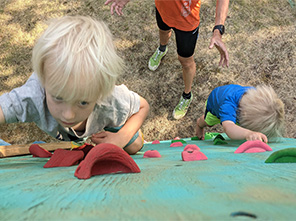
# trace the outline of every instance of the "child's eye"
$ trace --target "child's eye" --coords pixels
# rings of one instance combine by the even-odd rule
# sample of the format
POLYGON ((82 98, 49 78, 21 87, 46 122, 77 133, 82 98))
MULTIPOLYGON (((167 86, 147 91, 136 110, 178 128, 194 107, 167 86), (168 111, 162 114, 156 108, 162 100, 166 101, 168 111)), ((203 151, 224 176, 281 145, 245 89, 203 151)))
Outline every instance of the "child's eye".
POLYGON ((89 104, 89 103, 90 102, 82 101, 78 103, 80 104, 78 105, 85 106, 89 104))
POLYGON ((59 101, 63 101, 63 98, 59 97, 57 97, 53 96, 54 100, 59 101))

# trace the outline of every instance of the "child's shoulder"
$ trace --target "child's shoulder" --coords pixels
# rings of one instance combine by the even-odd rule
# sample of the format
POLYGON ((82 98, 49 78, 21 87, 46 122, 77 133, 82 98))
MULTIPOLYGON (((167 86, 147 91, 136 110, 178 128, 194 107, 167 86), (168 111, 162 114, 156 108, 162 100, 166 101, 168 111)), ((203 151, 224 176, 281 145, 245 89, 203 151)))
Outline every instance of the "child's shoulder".
POLYGON ((253 87, 249 86, 244 86, 236 84, 228 84, 226 85, 225 85, 217 87, 212 91, 213 93, 224 94, 240 93, 241 91, 245 91, 253 87))
POLYGON ((130 96, 130 94, 135 94, 137 93, 129 89, 126 85, 122 84, 121 85, 117 85, 115 86, 113 91, 112 94, 116 96, 118 95, 123 96, 127 95, 130 96))
POLYGON ((114 103, 125 103, 132 100, 136 99, 140 96, 138 94, 130 90, 123 84, 119 85, 116 85, 113 90, 111 94, 105 99, 104 100, 101 104, 114 103))

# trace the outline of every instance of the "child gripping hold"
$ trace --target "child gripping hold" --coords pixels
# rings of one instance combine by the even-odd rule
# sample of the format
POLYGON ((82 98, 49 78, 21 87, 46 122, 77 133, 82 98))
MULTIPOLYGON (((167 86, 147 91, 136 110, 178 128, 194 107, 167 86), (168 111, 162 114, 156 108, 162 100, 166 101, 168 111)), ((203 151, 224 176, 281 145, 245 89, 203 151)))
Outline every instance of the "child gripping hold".
POLYGON ((123 85, 115 86, 117 78, 123 70, 123 61, 117 54, 112 41, 112 36, 108 28, 103 22, 85 16, 68 16, 53 20, 37 42, 33 49, 32 62, 34 72, 24 85, 0 96, 0 123, 27 122, 35 122, 37 126, 48 134, 60 140, 71 141, 78 141, 86 137, 92 137, 92 141, 97 144, 102 143, 111 143, 120 147, 130 154, 134 154, 143 147, 143 139, 140 129, 149 112, 149 105, 146 100, 123 85))
POLYGON ((221 123, 224 131, 229 138, 237 140, 261 140, 267 143, 269 138, 278 138, 282 136, 284 131, 284 121, 285 117, 284 110, 284 104, 278 97, 275 92, 270 86, 262 85, 255 87, 246 87, 238 85, 225 85, 216 88, 211 92, 206 103, 206 107, 205 114, 197 119, 196 136, 203 141, 204 137, 204 128, 213 126, 217 124, 221 123))

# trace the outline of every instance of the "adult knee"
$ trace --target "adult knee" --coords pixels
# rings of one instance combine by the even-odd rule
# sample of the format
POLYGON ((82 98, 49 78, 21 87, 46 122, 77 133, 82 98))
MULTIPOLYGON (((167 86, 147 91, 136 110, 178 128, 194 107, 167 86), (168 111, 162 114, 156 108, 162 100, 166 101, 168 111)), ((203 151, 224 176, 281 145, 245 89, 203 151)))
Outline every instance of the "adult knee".
POLYGON ((187 57, 178 56, 178 60, 179 60, 183 68, 195 68, 196 64, 195 63, 194 58, 193 56, 187 57))

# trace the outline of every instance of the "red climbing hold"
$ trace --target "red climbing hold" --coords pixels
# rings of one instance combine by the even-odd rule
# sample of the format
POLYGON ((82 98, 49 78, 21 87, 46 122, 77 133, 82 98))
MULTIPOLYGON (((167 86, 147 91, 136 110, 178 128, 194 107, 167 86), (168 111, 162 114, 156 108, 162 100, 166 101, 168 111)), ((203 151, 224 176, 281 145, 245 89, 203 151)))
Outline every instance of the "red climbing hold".
POLYGON ((105 174, 116 173, 139 173, 140 171, 138 166, 129 154, 127 154, 124 150, 117 146, 112 144, 106 143, 101 143, 92 148, 88 154, 85 158, 79 165, 76 170, 74 175, 80 179, 87 179, 92 176, 105 174))
POLYGON ((192 150, 193 151, 194 150, 199 151, 200 149, 197 145, 193 144, 189 144, 185 146, 184 151, 188 151, 192 150))
POLYGON ((59 167, 67 167, 79 164, 79 163, 84 157, 84 152, 81 150, 76 150, 74 151, 62 149, 59 149, 55 150, 52 156, 48 162, 44 165, 44 168, 59 167))
POLYGON ((205 154, 204 155, 201 151, 193 150, 189 150, 187 151, 182 151, 182 160, 185 161, 193 161, 206 160, 208 159, 205 154))
POLYGON ((160 153, 156 150, 148 150, 144 153, 143 158, 160 158, 161 157, 160 153))
POLYGON ((259 152, 272 151, 271 147, 262 141, 258 140, 255 140, 251 141, 247 141, 240 145, 234 153, 255 153, 259 152))
POLYGON ((183 143, 181 142, 173 142, 175 143, 171 143, 170 147, 179 147, 183 146, 183 143))
POLYGON ((32 144, 29 148, 29 152, 34 156, 32 157, 48 158, 50 158, 52 155, 52 153, 51 153, 45 149, 41 147, 37 144, 32 144))

